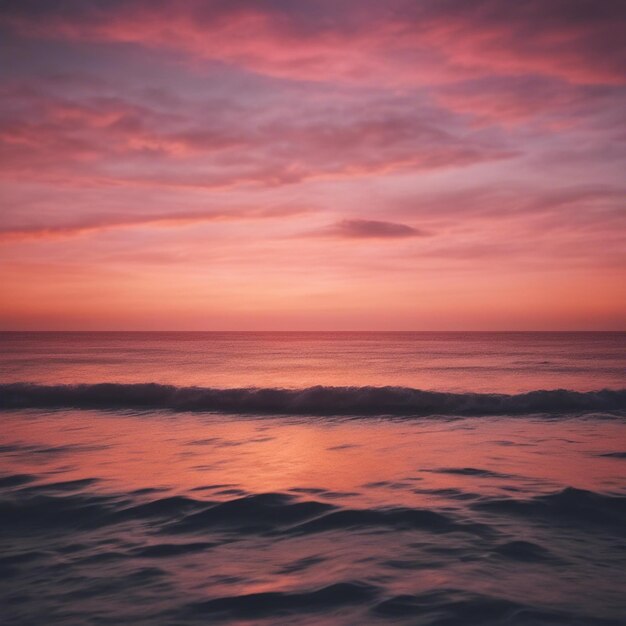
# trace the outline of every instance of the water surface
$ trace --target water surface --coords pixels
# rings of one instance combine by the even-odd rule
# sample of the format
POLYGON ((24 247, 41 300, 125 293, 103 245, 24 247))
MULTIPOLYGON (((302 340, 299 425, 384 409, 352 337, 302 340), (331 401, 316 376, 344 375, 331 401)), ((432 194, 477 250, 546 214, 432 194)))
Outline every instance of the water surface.
POLYGON ((372 624, 475 625, 524 624, 623 625, 626 615, 626 420, 623 334, 201 334, 21 334, 2 335, 0 406, 0 602, 6 624, 372 624))

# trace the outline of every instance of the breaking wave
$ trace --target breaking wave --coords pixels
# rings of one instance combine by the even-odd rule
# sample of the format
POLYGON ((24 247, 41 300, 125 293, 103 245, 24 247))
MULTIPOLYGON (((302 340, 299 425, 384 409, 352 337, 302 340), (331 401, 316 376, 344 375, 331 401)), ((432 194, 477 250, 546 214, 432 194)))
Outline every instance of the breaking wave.
POLYGON ((540 390, 514 395, 478 393, 453 393, 429 391, 404 387, 339 387, 317 386, 301 389, 255 388, 222 389, 205 387, 179 387, 154 383, 138 384, 109 383, 70 385, 42 385, 27 383, 0 384, 0 409, 37 408, 122 409, 149 409, 179 411, 199 411, 258 414, 329 415, 481 415, 618 411, 626 410, 626 389, 585 392, 566 390, 540 390))

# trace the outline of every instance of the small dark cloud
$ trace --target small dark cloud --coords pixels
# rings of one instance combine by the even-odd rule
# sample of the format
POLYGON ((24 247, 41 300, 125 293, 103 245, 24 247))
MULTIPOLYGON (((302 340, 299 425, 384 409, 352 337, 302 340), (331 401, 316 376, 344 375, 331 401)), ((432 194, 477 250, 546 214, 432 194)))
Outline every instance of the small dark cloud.
POLYGON ((405 224, 384 221, 353 219, 346 219, 336 223, 324 231, 323 234, 347 238, 398 238, 421 237, 426 236, 429 234, 405 224))

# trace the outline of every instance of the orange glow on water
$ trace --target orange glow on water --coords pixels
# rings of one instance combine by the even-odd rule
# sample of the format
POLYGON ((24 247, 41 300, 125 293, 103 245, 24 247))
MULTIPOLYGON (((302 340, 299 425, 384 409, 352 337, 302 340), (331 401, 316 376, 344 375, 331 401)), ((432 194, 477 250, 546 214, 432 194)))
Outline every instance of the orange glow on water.
MULTIPOLYGON (((604 451, 605 440, 624 441, 624 425, 617 423, 604 425, 602 439, 594 442, 594 424, 562 422, 515 425, 515 419, 480 418, 446 423, 427 420, 412 423, 403 421, 293 418, 234 419, 230 417, 156 414, 118 416, 84 412, 57 412, 46 421, 25 415, 6 416, 5 445, 19 443, 45 447, 51 452, 38 456, 38 471, 51 477, 62 468, 67 480, 102 477, 101 489, 115 492, 155 487, 178 493, 195 493, 199 497, 215 498, 215 490, 206 486, 223 486, 225 499, 232 497, 231 488, 244 493, 284 492, 322 488, 359 506, 384 505, 427 506, 438 499, 433 490, 454 488, 503 496, 511 480, 525 477, 519 486, 533 491, 541 481, 546 489, 567 485, 582 489, 620 488, 615 459, 598 457, 592 465, 583 461, 585 453, 604 451), (469 467, 485 470, 485 475, 448 473, 444 470, 469 467), (573 445, 579 440, 587 440, 583 450, 573 445), (565 452, 570 440, 571 454, 565 452), (530 455, 525 446, 534 447, 530 455)), ((12 464, 26 473, 32 469, 32 457, 16 457, 12 464)))

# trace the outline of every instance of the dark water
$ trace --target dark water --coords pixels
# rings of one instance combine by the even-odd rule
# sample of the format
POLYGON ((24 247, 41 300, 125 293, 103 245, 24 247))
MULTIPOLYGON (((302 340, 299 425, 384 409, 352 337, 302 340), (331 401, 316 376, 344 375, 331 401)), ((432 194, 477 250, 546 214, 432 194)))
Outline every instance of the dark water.
POLYGON ((513 624, 614 625, 626 623, 626 405, 625 334, 232 334, 46 334, 3 334, 0 362, 0 600, 2 624, 383 624, 452 625, 513 624))

